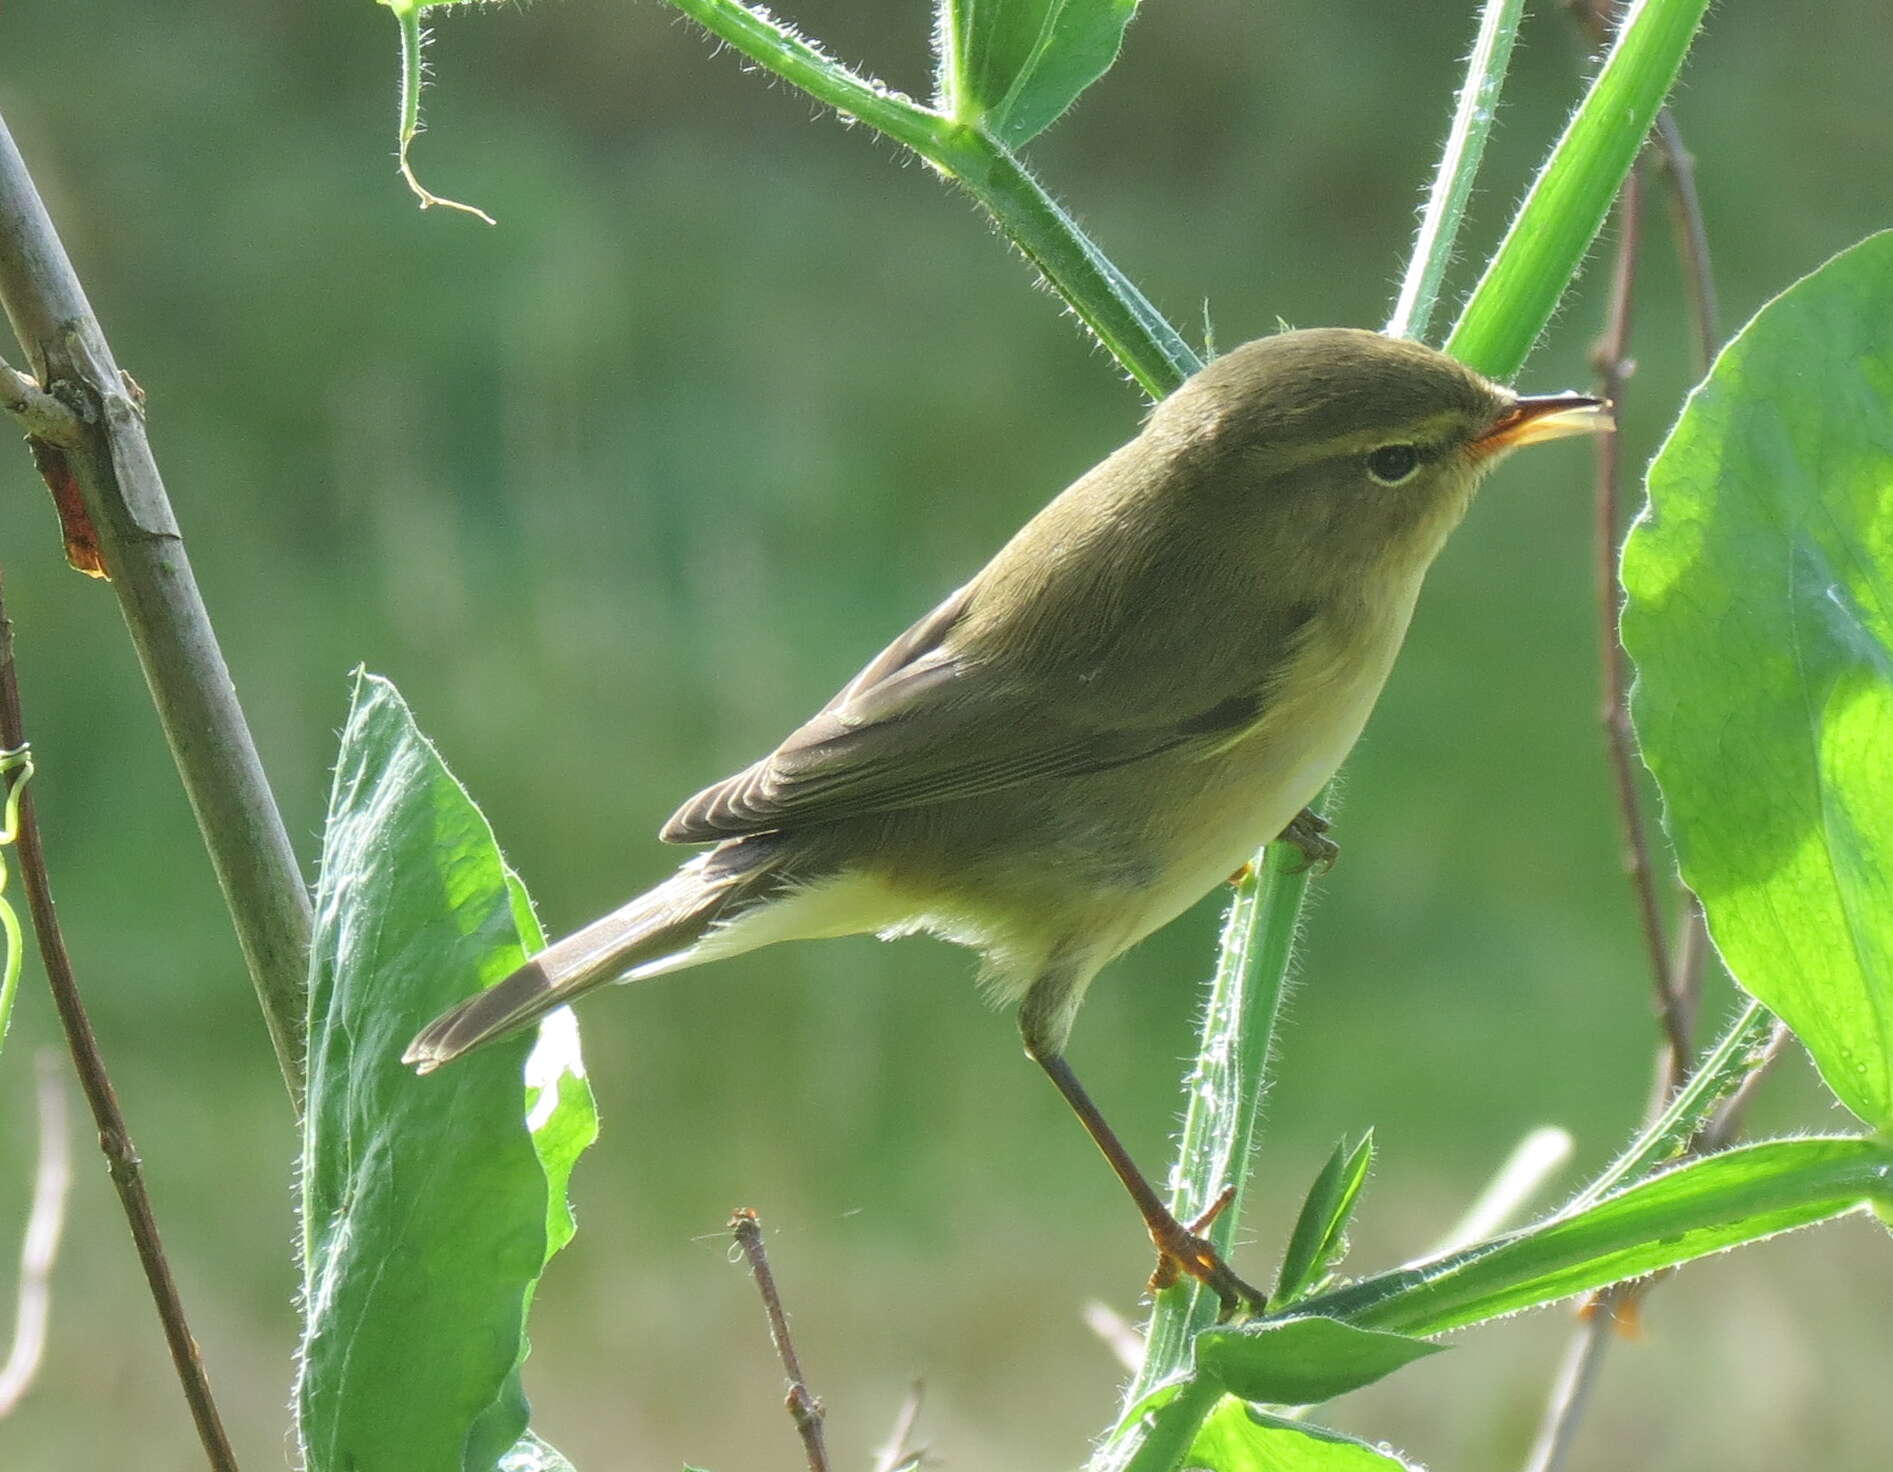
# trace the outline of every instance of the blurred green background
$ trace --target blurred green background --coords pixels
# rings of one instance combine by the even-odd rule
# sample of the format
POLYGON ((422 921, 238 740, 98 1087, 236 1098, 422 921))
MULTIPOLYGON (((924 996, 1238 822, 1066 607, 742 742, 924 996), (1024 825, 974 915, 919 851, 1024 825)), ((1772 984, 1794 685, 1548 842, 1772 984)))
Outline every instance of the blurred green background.
MULTIPOLYGON (((433 187, 492 209, 500 228, 414 207, 392 171, 395 25, 373 5, 10 2, 0 13, 0 98, 122 361, 148 390, 154 443, 294 839, 311 861, 350 666, 391 675, 488 813, 555 932, 585 921, 667 870, 653 830, 680 797, 760 753, 1071 477, 1135 430, 1140 400, 969 206, 888 146, 741 70, 663 6, 586 3, 443 13, 419 171, 433 187)), ((1148 1258, 1133 1213, 953 949, 864 940, 782 949, 596 1001, 583 1016, 606 1132, 575 1180, 582 1231, 542 1286, 534 1322, 535 1425, 586 1470, 795 1466, 796 1449, 752 1290, 722 1232, 733 1205, 759 1208, 840 1467, 863 1467, 914 1378, 927 1386, 919 1440, 959 1469, 1072 1467, 1110 1408, 1120 1373, 1079 1315, 1094 1296, 1131 1313, 1148 1258)), ((1340 869, 1320 885, 1284 1030, 1245 1268, 1259 1277, 1334 1137, 1374 1123, 1381 1147, 1352 1262, 1382 1267, 1426 1248, 1527 1127, 1554 1121, 1578 1134, 1580 1170, 1605 1160, 1641 1112, 1655 1037, 1599 746, 1587 454, 1565 445, 1508 466, 1442 560, 1388 693, 1346 778, 1340 869)), ((63 569, 45 493, 21 453, 0 459, 0 542, 61 908, 208 1360, 246 1467, 280 1465, 295 1331, 291 1123, 240 961, 108 591, 63 569)), ((1228 345, 1276 326, 1382 321, 1472 31, 1469 5, 1172 2, 1147 6, 1117 67, 1029 157, 1172 319, 1228 345)), ((1651 1302, 1642 1339, 1613 1350, 1571 1468, 1883 1467, 1887 1250, 1880 1230, 1858 1219, 1692 1268, 1651 1302)), ((1791 35, 1765 7, 1721 6, 1691 61, 1678 112, 1696 153, 1730 329, 1794 277, 1888 220, 1884 6, 1840 0, 1791 35)), ((81 1163, 41 1384, 0 1435, 5 1472, 201 1466, 106 1179, 76 1126, 81 1163)), ((1570 1326, 1562 1310, 1508 1322, 1333 1409, 1332 1420, 1450 1470, 1517 1466, 1570 1326)), ((1106 973, 1076 1033, 1074 1062, 1143 1161, 1161 1169, 1220 901, 1213 899, 1106 973)), ((1585 61, 1567 17, 1550 4, 1526 25, 1456 286, 1463 289, 1574 97, 1585 61)), ((1647 457, 1694 373, 1661 211, 1653 209, 1626 422, 1633 461, 1647 457)), ((793 19, 897 87, 926 90, 928 15, 921 1, 796 0, 793 19)), ((0 1076, 0 1249, 11 1258, 31 1157, 30 1054, 55 1032, 34 970, 0 1076)), ((1524 375, 1539 390, 1586 382, 1604 272, 1592 271, 1524 375)), ((1844 1127, 1795 1057, 1755 1112, 1762 1130, 1844 1127)))

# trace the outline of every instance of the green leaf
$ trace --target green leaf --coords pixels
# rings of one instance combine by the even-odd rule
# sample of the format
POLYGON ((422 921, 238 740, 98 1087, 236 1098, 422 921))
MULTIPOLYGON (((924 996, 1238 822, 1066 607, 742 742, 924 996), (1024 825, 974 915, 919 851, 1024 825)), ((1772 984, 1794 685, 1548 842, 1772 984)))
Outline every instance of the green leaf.
POLYGON ((978 127, 1009 148, 1019 147, 1050 125, 1114 63, 1138 0, 939 0, 936 43, 939 52, 938 107, 957 122, 978 127))
POLYGON ((1893 1204, 1893 1145, 1866 1138, 1782 1140, 1733 1150, 1676 1167, 1582 1209, 1471 1248, 1299 1301, 1296 1313, 1329 1315, 1355 1325, 1428 1336, 1551 1302, 1870 1206, 1893 1204))
POLYGON ((1359 1328, 1330 1317, 1298 1317, 1264 1320, 1237 1328, 1210 1328, 1194 1339, 1197 1368, 1228 1392, 1244 1400, 1279 1405, 1312 1405, 1372 1383, 1416 1359, 1437 1353, 1445 1347, 1403 1335, 1359 1328))
POLYGON ((423 1080, 399 1063, 406 1041, 438 1013, 514 968, 541 941, 522 890, 505 868, 486 822, 418 729, 392 684, 359 675, 335 773, 317 889, 310 992, 309 1075, 302 1181, 305 1323, 297 1397, 299 1431, 308 1472, 491 1472, 504 1455, 518 1472, 562 1467, 548 1447, 525 1434, 528 1407, 520 1382, 526 1311, 545 1262, 572 1230, 563 1191, 575 1158, 597 1131, 570 1013, 548 1019, 539 1037, 504 1041, 423 1080))
POLYGON ((1658 781, 1685 878, 1702 900, 1712 934, 1734 977, 1798 1033, 1834 1094, 1871 1125, 1893 1127, 1893 231, 1846 251, 1766 305, 1729 346, 1691 400, 1649 472, 1649 503, 1625 547, 1623 639, 1639 670, 1632 706, 1645 758, 1658 781))
POLYGON ((1308 1293, 1346 1252, 1345 1231, 1373 1158, 1373 1137, 1370 1129, 1350 1151, 1345 1140, 1339 1142, 1305 1199, 1284 1254, 1270 1308, 1278 1308, 1308 1293))
POLYGON ((1225 1399, 1212 1411, 1196 1435, 1182 1463, 1184 1468, 1216 1472, 1422 1472, 1390 1449, 1374 1447, 1327 1429, 1271 1416, 1234 1399, 1225 1399))

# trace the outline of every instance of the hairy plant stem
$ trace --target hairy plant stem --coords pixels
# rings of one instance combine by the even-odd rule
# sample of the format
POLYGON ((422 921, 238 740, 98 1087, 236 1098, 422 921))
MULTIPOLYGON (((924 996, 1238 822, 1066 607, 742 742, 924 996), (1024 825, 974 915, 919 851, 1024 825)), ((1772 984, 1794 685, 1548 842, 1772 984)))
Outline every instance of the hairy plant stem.
POLYGON ((113 359, 104 335, 10 134, 0 120, 0 298, 40 386, 77 415, 87 428, 82 446, 55 452, 79 491, 230 913, 293 1102, 299 1109, 303 1083, 304 988, 310 927, 310 900, 204 604, 146 436, 141 408, 113 359))
POLYGON ((1389 335, 1425 339, 1496 111, 1500 92, 1523 11, 1523 0, 1487 0, 1452 120, 1393 312, 1385 330, 1389 335))
POLYGON ((1646 138, 1700 25, 1709 0, 1639 0, 1625 16, 1599 72, 1538 175, 1462 313, 1447 344, 1448 352, 1497 379, 1514 377, 1578 269, 1646 138))
MULTIPOLYGON (((39 951, 77 1073, 98 1129, 100 1148, 121 1201, 182 1390, 213 1472, 237 1472, 237 1462, 226 1434, 162 1244, 155 1214, 142 1177, 140 1160, 84 1006, 53 901, 31 790, 21 794, 17 845, 22 877, 39 951)), ((27 745, 11 641, 12 630, 0 591, 0 748, 17 749, 27 745)))

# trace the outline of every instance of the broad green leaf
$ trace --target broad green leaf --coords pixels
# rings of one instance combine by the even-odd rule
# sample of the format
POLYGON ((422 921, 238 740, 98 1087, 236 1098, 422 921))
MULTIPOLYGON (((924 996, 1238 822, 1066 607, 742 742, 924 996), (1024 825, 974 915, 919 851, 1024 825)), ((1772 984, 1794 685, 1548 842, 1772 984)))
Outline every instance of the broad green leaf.
POLYGON ((565 1179, 597 1128, 569 1013, 549 1018, 539 1035, 499 1043, 424 1079, 399 1062, 408 1039, 439 1012, 518 965, 541 940, 519 884, 505 868, 486 822, 418 729, 392 684, 358 675, 333 784, 317 890, 310 993, 309 1074, 302 1185, 305 1323, 297 1397, 298 1427, 308 1472, 490 1472, 505 1458, 509 1472, 556 1472, 564 1463, 526 1430, 527 1404, 520 1382, 526 1312, 545 1261, 570 1234, 565 1179))
POLYGON ((1269 1415, 1232 1398, 1225 1398, 1202 1424, 1182 1463, 1183 1468, 1205 1472, 1422 1472, 1389 1448, 1378 1448, 1323 1428, 1269 1415))
POLYGON ((1299 1301, 1295 1311, 1410 1335, 1432 1335, 1572 1296, 1866 1207, 1885 1211, 1893 1202, 1893 1145, 1868 1139, 1820 1138, 1767 1142, 1689 1162, 1566 1215, 1471 1248, 1299 1301))
POLYGON ((1332 1318, 1312 1316, 1262 1320, 1239 1328, 1208 1328, 1197 1335, 1194 1343, 1197 1368, 1231 1394, 1248 1401, 1280 1405, 1314 1405, 1371 1383, 1415 1360, 1438 1352, 1445 1347, 1401 1334, 1359 1328, 1332 1318))
POLYGON ((1847 250, 1764 307, 1731 344, 1691 399, 1648 474, 1649 503, 1625 546, 1623 639, 1638 668, 1632 711, 1645 758, 1658 781, 1685 878, 1701 899, 1714 940, 1735 978, 1796 1031, 1841 1102, 1876 1127, 1893 1126, 1893 231, 1847 250))
POLYGON ((1270 1308, 1280 1308, 1316 1287, 1345 1252, 1345 1231, 1373 1158, 1373 1137, 1370 1129, 1350 1151, 1345 1140, 1339 1142, 1305 1199, 1284 1254, 1270 1308))
POLYGON ((1052 123, 1114 63, 1138 0, 939 0, 937 43, 939 50, 939 107, 957 122, 978 126, 1011 149, 1024 144, 1052 123))

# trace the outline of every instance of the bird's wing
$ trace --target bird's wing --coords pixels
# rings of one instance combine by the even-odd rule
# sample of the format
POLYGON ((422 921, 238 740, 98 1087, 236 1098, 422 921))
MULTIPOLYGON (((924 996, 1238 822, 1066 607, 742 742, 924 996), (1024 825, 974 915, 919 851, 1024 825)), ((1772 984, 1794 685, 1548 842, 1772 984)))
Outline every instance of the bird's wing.
POLYGON ((1179 718, 1175 712, 1113 707, 1108 721, 1095 719, 1099 699, 1058 701, 1052 692, 955 651, 949 637, 966 612, 971 588, 960 590, 891 644, 814 717, 766 758, 692 798, 666 823, 660 837, 676 843, 705 842, 988 794, 1034 780, 1070 776, 1126 765, 1190 743, 1214 744, 1253 724, 1262 710, 1263 690, 1232 688, 1204 708, 1179 718))

